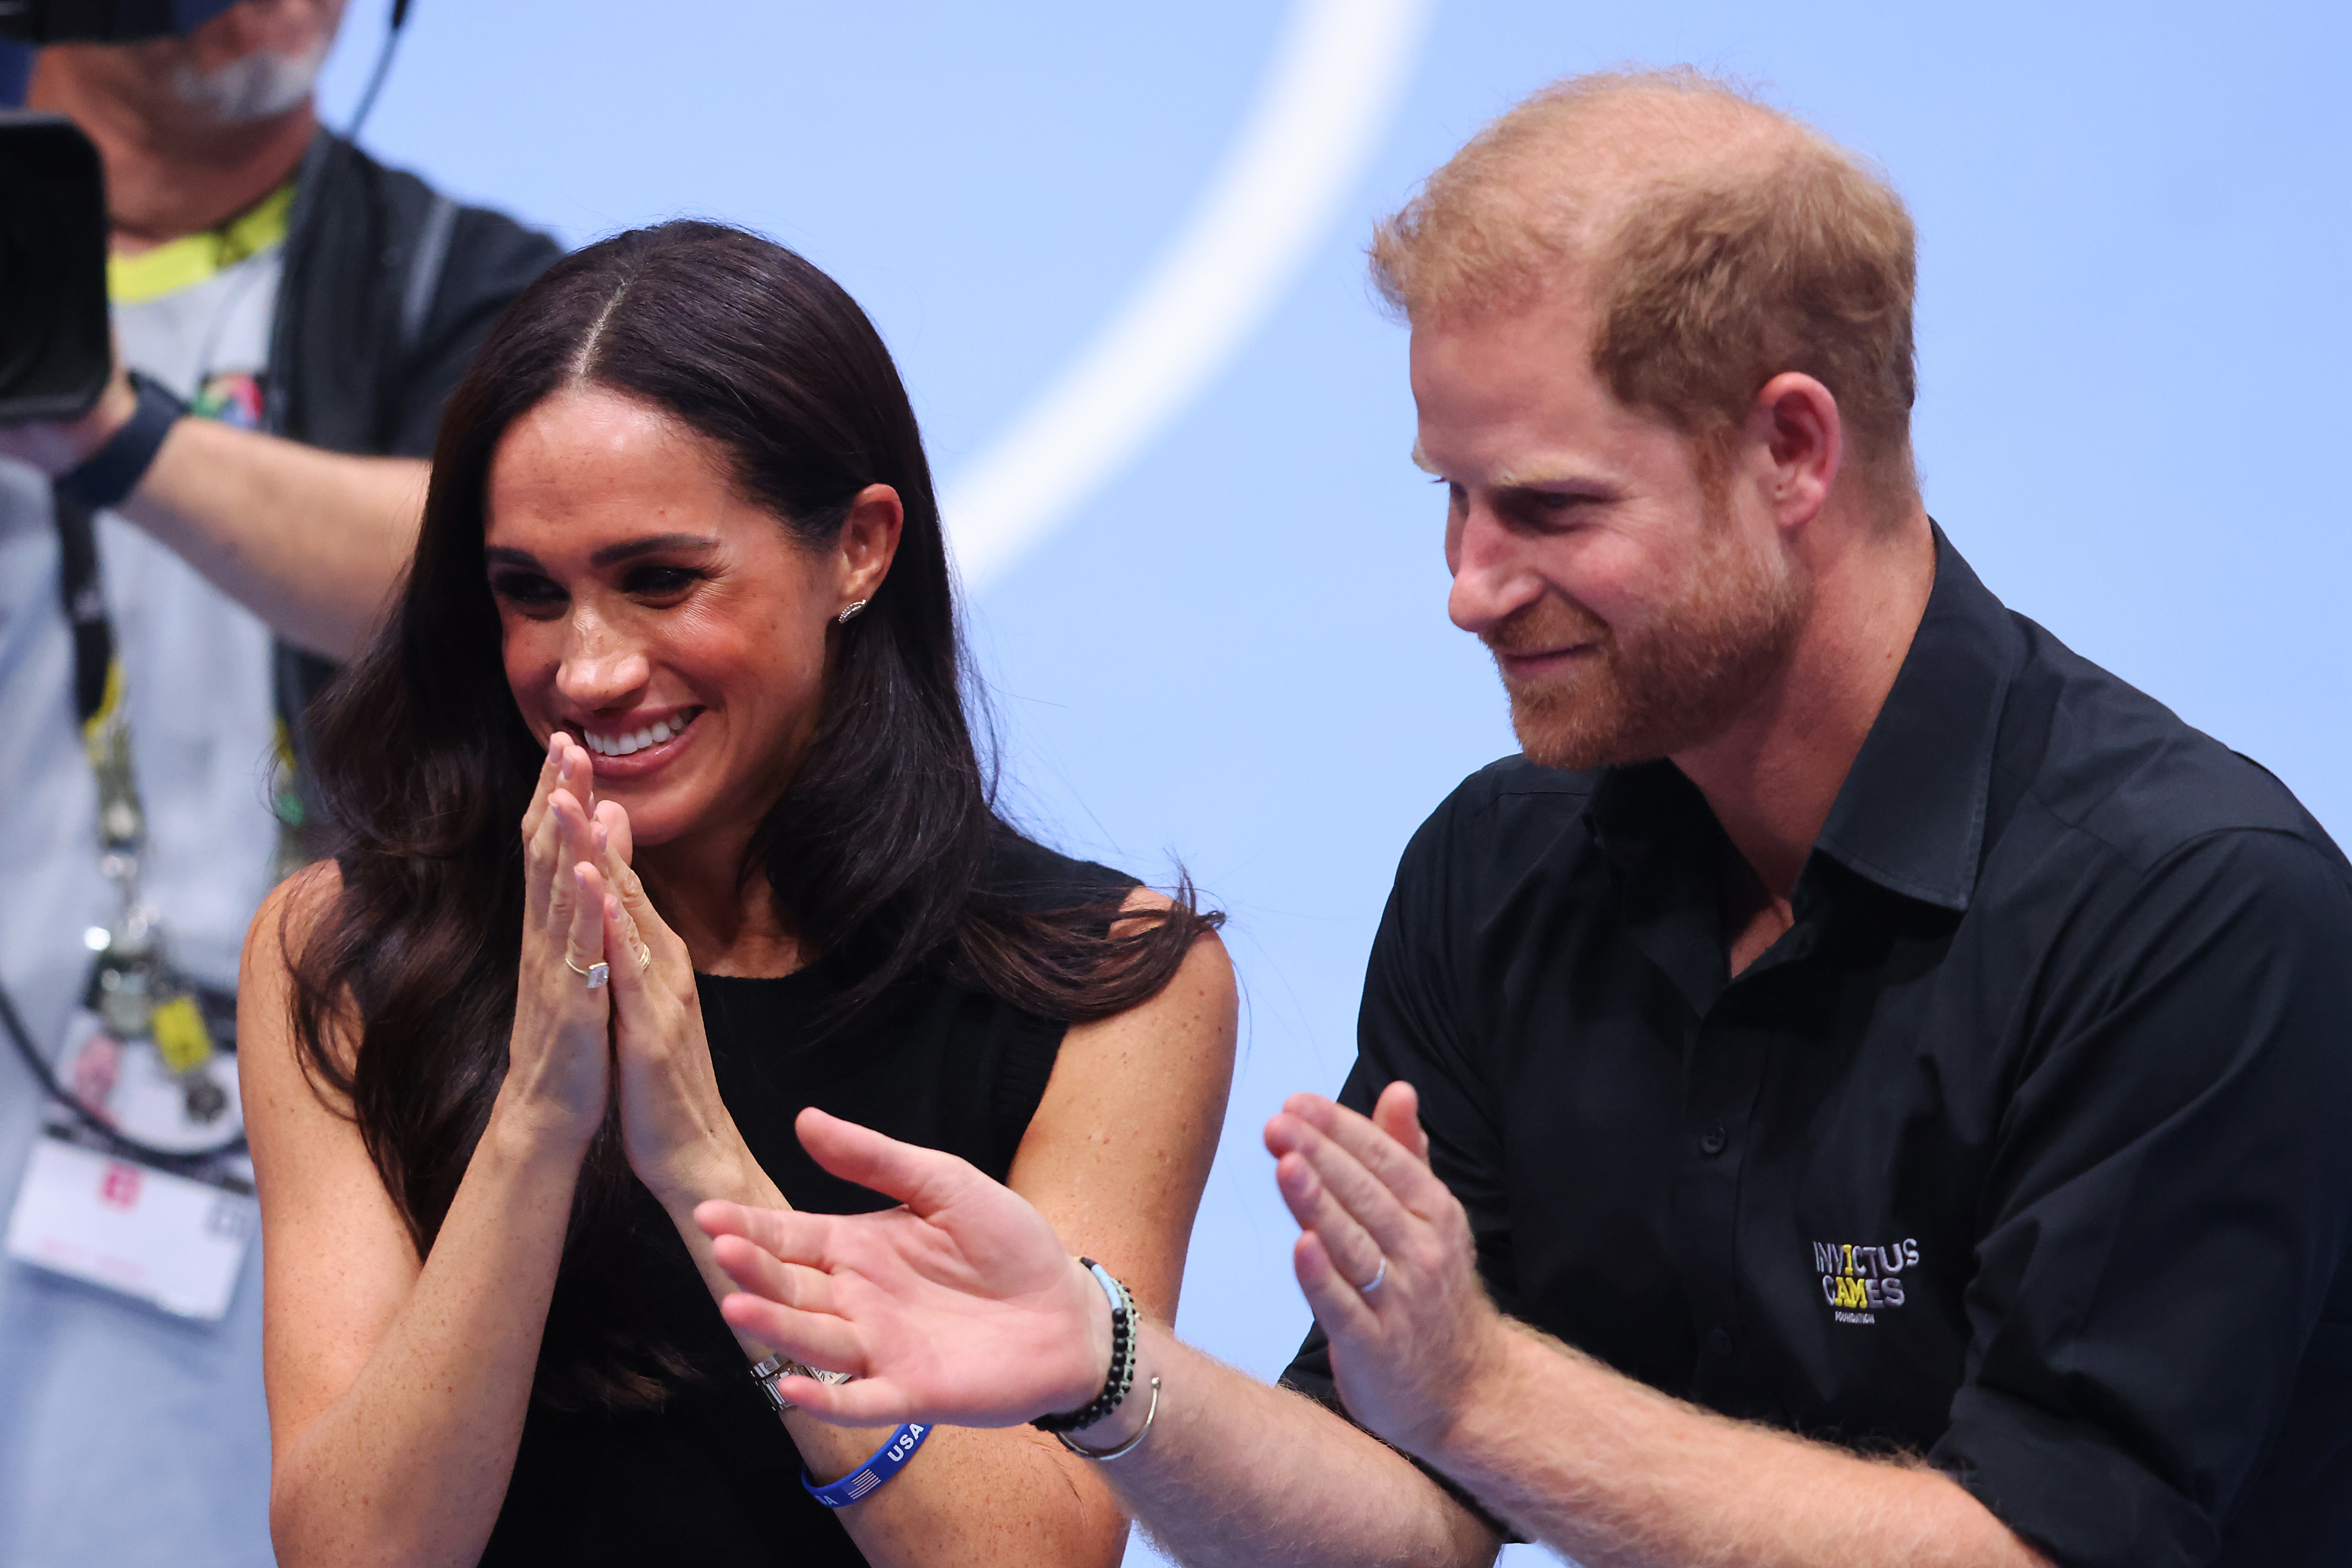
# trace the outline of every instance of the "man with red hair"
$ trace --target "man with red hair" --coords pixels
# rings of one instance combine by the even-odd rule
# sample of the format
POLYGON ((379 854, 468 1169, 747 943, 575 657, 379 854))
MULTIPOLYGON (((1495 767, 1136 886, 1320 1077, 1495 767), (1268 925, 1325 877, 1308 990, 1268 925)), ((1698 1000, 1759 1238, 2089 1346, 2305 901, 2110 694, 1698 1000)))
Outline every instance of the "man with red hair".
POLYGON ((1338 1103, 1299 1094, 1266 1128, 1317 1326, 1279 1390, 1262 1386, 1132 1320, 1019 1201, 955 1162, 808 1112, 802 1135, 822 1163, 906 1207, 847 1219, 709 1206, 739 1325, 854 1382, 785 1388, 833 1419, 1042 1420, 1094 1458, 1145 1525, 1185 1563, 1481 1563, 1513 1531, 1597 1568, 1640 1564, 2267 1565, 2352 1562, 2352 867, 2278 781, 2000 606, 1926 513, 1911 463, 1913 226, 1885 183, 1811 130, 1694 74, 1567 81, 1488 127, 1378 235, 1375 278, 1410 322, 1419 465, 1444 484, 1452 620, 1493 648, 1524 752, 1467 779, 1408 846, 1369 965, 1356 1068, 1338 1103))

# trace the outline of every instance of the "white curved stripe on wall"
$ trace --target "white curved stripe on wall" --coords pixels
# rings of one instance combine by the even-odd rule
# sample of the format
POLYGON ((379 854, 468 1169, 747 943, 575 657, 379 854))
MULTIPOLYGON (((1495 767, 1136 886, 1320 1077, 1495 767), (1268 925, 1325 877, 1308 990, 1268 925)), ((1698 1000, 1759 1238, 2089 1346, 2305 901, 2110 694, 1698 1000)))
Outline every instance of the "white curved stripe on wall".
POLYGON ((1380 143, 1402 97, 1433 0, 1297 0, 1265 81, 1217 172, 1182 230, 1119 313, 1048 390, 949 488, 941 505, 953 553, 968 588, 983 589, 1060 524, 1194 398, 1256 329, 1312 254, 1380 143))

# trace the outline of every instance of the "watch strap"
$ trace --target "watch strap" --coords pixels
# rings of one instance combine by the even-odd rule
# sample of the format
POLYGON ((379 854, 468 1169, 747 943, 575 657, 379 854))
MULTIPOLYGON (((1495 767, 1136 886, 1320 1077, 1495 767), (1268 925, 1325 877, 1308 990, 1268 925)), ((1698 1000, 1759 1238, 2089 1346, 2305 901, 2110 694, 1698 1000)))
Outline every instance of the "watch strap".
POLYGON ((117 507, 131 495, 146 475, 172 426, 189 413, 189 405, 168 389, 137 370, 129 378, 138 402, 130 419, 78 466, 54 480, 56 490, 91 512, 117 507))

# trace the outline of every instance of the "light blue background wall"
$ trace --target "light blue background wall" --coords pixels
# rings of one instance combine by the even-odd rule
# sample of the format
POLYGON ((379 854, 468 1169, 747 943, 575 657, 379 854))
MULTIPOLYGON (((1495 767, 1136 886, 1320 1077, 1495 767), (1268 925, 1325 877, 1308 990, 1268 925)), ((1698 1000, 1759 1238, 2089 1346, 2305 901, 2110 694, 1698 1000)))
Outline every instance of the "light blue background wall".
MULTIPOLYGON (((1046 837, 1157 877, 1179 856, 1223 908, 1248 1000, 1232 1115, 1198 1230, 1181 1322, 1187 1336, 1258 1374, 1279 1368, 1306 1324, 1257 1129, 1286 1091, 1336 1086, 1349 1063, 1360 967, 1404 837, 1460 777, 1511 745, 1491 666, 1444 619, 1438 499, 1404 458, 1412 427, 1402 334, 1368 306, 1359 256, 1370 224, 1486 118, 1551 76, 1620 60, 1692 61, 1738 74, 1888 166, 1923 230, 1919 444, 1931 508, 1997 593, 2287 779, 2325 822, 2352 830, 2342 686, 2352 667, 2346 596, 2346 172, 2352 150, 2352 10, 2332 4, 1893 6, 1442 2, 1370 163, 1262 330, 1055 536, 976 598, 973 635, 1005 720, 1010 799, 1046 837)), ((1145 7, 1038 0, 967 5, 423 1, 367 139, 381 153, 576 240, 673 214, 717 214, 765 229, 834 271, 870 309, 901 361, 942 475, 952 481, 1085 343, 1175 235, 1258 88, 1286 17, 1276 0, 1145 7)), ((359 0, 325 92, 337 118, 355 99, 382 18, 359 0)))

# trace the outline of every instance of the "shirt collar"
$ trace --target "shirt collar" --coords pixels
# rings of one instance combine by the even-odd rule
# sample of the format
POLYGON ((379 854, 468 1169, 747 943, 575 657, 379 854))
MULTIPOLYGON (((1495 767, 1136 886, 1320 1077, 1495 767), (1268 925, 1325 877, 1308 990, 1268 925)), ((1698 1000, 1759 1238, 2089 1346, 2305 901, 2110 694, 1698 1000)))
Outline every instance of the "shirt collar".
POLYGON ((119 307, 143 304, 194 286, 284 242, 297 186, 290 179, 259 202, 213 230, 175 238, 134 256, 111 256, 107 259, 110 302, 119 307))
MULTIPOLYGON (((1956 911, 1969 907, 1980 857, 1995 740, 2011 677, 2024 647, 2007 612, 1937 528, 1934 527, 1936 578, 1925 612, 1892 687, 1843 784, 1813 850, 1897 894, 1956 911)), ((1658 917, 1698 891, 1696 883, 1667 889, 1666 865, 1720 832, 1701 795, 1669 762, 1605 769, 1588 810, 1605 852, 1640 883, 1656 881, 1639 903, 1658 917)), ((1810 903, 1808 882, 1800 880, 1799 903, 1810 903)))
POLYGON ((2023 652, 2022 640, 2005 609, 1981 582, 1940 529, 1934 525, 1936 577, 1929 601, 1890 693, 1846 776, 1814 849, 1895 893, 1950 910, 1967 910, 1978 875, 1997 733, 2011 682, 2023 652))

